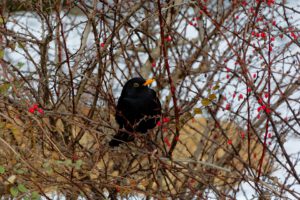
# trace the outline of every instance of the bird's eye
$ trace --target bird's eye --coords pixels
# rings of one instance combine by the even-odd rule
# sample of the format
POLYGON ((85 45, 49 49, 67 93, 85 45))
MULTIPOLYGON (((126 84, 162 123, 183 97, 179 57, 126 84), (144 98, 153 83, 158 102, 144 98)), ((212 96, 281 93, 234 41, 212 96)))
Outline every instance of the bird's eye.
POLYGON ((136 88, 140 86, 139 83, 134 83, 133 86, 134 87, 136 88))

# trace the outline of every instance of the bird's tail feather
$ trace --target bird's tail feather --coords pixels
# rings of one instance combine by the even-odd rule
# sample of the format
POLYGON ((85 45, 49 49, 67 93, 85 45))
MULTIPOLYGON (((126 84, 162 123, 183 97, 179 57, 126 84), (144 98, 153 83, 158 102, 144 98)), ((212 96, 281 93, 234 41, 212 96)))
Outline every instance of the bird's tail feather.
POLYGON ((115 147, 118 146, 123 143, 125 142, 129 142, 134 140, 134 136, 129 133, 128 132, 123 130, 119 130, 118 132, 109 143, 110 148, 111 147, 115 147))

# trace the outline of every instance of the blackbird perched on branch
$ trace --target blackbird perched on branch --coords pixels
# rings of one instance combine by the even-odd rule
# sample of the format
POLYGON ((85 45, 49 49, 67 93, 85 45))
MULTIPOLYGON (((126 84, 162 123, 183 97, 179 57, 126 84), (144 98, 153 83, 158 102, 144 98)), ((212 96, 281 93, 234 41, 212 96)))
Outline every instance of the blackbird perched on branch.
POLYGON ((110 147, 114 147, 124 142, 129 142, 134 140, 134 135, 136 132, 141 133, 146 133, 148 129, 153 129, 157 123, 160 119, 161 111, 161 104, 154 90, 149 88, 148 86, 154 79, 150 79, 146 80, 140 77, 136 77, 131 79, 127 81, 123 88, 121 95, 118 101, 115 118, 119 126, 118 132, 109 143, 110 147))

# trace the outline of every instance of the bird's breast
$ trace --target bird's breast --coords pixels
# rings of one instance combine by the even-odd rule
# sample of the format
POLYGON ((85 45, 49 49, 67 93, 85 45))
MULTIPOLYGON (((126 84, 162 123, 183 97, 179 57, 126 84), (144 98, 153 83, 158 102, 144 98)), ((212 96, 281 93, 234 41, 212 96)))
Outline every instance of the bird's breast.
POLYGON ((141 115, 147 115, 151 114, 151 112, 153 105, 153 99, 151 98, 145 98, 145 96, 142 98, 124 98, 124 110, 128 112, 126 113, 133 115, 137 117, 141 115))

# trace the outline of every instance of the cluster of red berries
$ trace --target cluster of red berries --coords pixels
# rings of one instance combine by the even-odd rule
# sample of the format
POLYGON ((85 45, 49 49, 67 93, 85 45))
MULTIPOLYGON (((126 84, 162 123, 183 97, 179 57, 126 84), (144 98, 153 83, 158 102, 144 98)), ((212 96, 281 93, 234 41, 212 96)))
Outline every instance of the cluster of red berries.
POLYGON ((35 112, 36 111, 41 114, 45 114, 44 113, 43 109, 39 108, 37 104, 33 104, 28 110, 28 112, 32 113, 33 115, 35 112))
POLYGON ((256 0, 256 3, 262 2, 263 4, 263 2, 267 4, 268 6, 272 6, 275 2, 275 0, 256 0))
POLYGON ((157 126, 161 126, 163 124, 161 123, 166 123, 170 122, 170 118, 166 117, 162 119, 162 122, 160 121, 157 122, 157 126))

